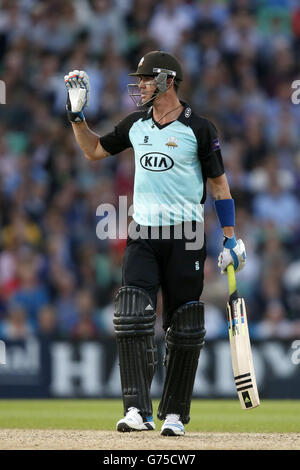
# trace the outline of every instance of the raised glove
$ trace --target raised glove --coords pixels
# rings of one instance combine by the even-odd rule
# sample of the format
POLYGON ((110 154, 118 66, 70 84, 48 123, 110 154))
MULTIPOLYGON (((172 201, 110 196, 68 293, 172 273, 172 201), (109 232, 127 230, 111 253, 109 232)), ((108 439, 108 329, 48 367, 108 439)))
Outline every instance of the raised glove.
POLYGON ((224 247, 218 258, 218 266, 221 270, 221 274, 226 274, 226 269, 229 264, 233 264, 236 272, 240 270, 244 267, 246 260, 246 252, 244 244, 241 239, 237 240, 234 235, 232 238, 224 237, 223 247, 224 247))
POLYGON ((83 71, 74 70, 64 77, 65 82, 68 93, 68 97, 66 106, 67 112, 68 117, 71 122, 82 122, 85 118, 83 113, 83 109, 88 106, 89 102, 90 92, 90 88, 88 75, 83 71))

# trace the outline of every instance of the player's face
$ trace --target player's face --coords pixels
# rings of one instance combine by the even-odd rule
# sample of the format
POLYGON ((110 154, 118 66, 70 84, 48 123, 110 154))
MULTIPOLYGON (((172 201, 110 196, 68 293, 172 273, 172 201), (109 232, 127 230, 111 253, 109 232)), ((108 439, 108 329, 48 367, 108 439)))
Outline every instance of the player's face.
POLYGON ((156 89, 156 83, 153 77, 151 76, 140 76, 138 82, 138 86, 140 90, 142 103, 150 99, 156 89))

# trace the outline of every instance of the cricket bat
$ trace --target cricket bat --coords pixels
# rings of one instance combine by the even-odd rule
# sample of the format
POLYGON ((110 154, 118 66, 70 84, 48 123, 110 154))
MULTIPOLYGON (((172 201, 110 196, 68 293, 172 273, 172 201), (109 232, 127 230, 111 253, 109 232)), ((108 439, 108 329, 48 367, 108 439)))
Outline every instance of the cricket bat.
POLYGON ((250 409, 259 406, 260 402, 257 387, 252 355, 245 304, 244 299, 238 295, 234 268, 232 264, 227 267, 227 273, 229 288, 229 292, 230 296, 227 305, 227 314, 229 337, 233 372, 235 384, 242 409, 250 409))

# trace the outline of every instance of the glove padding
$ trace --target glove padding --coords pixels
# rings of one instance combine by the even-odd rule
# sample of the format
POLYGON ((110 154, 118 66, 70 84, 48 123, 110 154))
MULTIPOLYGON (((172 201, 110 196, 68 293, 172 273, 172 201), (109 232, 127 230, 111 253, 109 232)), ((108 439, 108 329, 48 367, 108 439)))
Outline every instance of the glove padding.
POLYGON ((244 242, 240 239, 236 240, 234 236, 231 238, 225 238, 223 251, 220 254, 218 258, 218 266, 221 270, 221 274, 226 274, 226 269, 229 264, 233 264, 234 268, 236 272, 240 271, 244 266, 246 262, 246 252, 244 242))
POLYGON ((68 91, 68 101, 67 105, 67 109, 73 113, 78 113, 82 112, 84 108, 88 106, 90 97, 90 87, 89 80, 88 76, 85 71, 74 70, 64 77, 66 87, 68 91))

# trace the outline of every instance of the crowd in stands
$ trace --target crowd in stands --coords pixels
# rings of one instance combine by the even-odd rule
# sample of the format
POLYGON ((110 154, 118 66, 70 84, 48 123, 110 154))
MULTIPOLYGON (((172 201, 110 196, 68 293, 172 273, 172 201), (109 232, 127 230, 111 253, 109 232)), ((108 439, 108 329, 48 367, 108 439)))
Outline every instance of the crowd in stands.
MULTIPOLYGON (((119 196, 127 196, 129 206, 133 198, 134 160, 132 149, 99 162, 90 162, 85 158, 76 143, 65 113, 66 91, 63 76, 73 69, 85 70, 90 77, 91 99, 85 114, 89 126, 101 135, 112 129, 117 122, 136 109, 127 92, 128 73, 135 70, 139 59, 148 51, 161 49, 175 54, 183 64, 185 78, 179 89, 179 96, 199 114, 211 120, 218 129, 227 175, 236 207, 236 235, 246 243, 247 265, 238 275, 239 290, 246 300, 252 338, 257 340, 300 337, 300 105, 292 102, 292 82, 300 78, 300 3, 293 0, 0 0, 0 78, 6 84, 6 104, 0 104, 0 335, 3 339, 21 339, 33 334, 51 338, 96 339, 113 335, 114 296, 121 282, 124 239, 101 240, 96 236, 97 207, 106 202, 118 208, 119 196)), ((205 287, 202 298, 206 305, 207 339, 227 337, 225 305, 228 296, 226 278, 220 275, 217 265, 217 257, 222 248, 222 233, 215 213, 213 200, 208 190, 206 205, 207 260, 205 270, 205 287)), ((159 293, 157 330, 160 334, 161 298, 159 293)))

